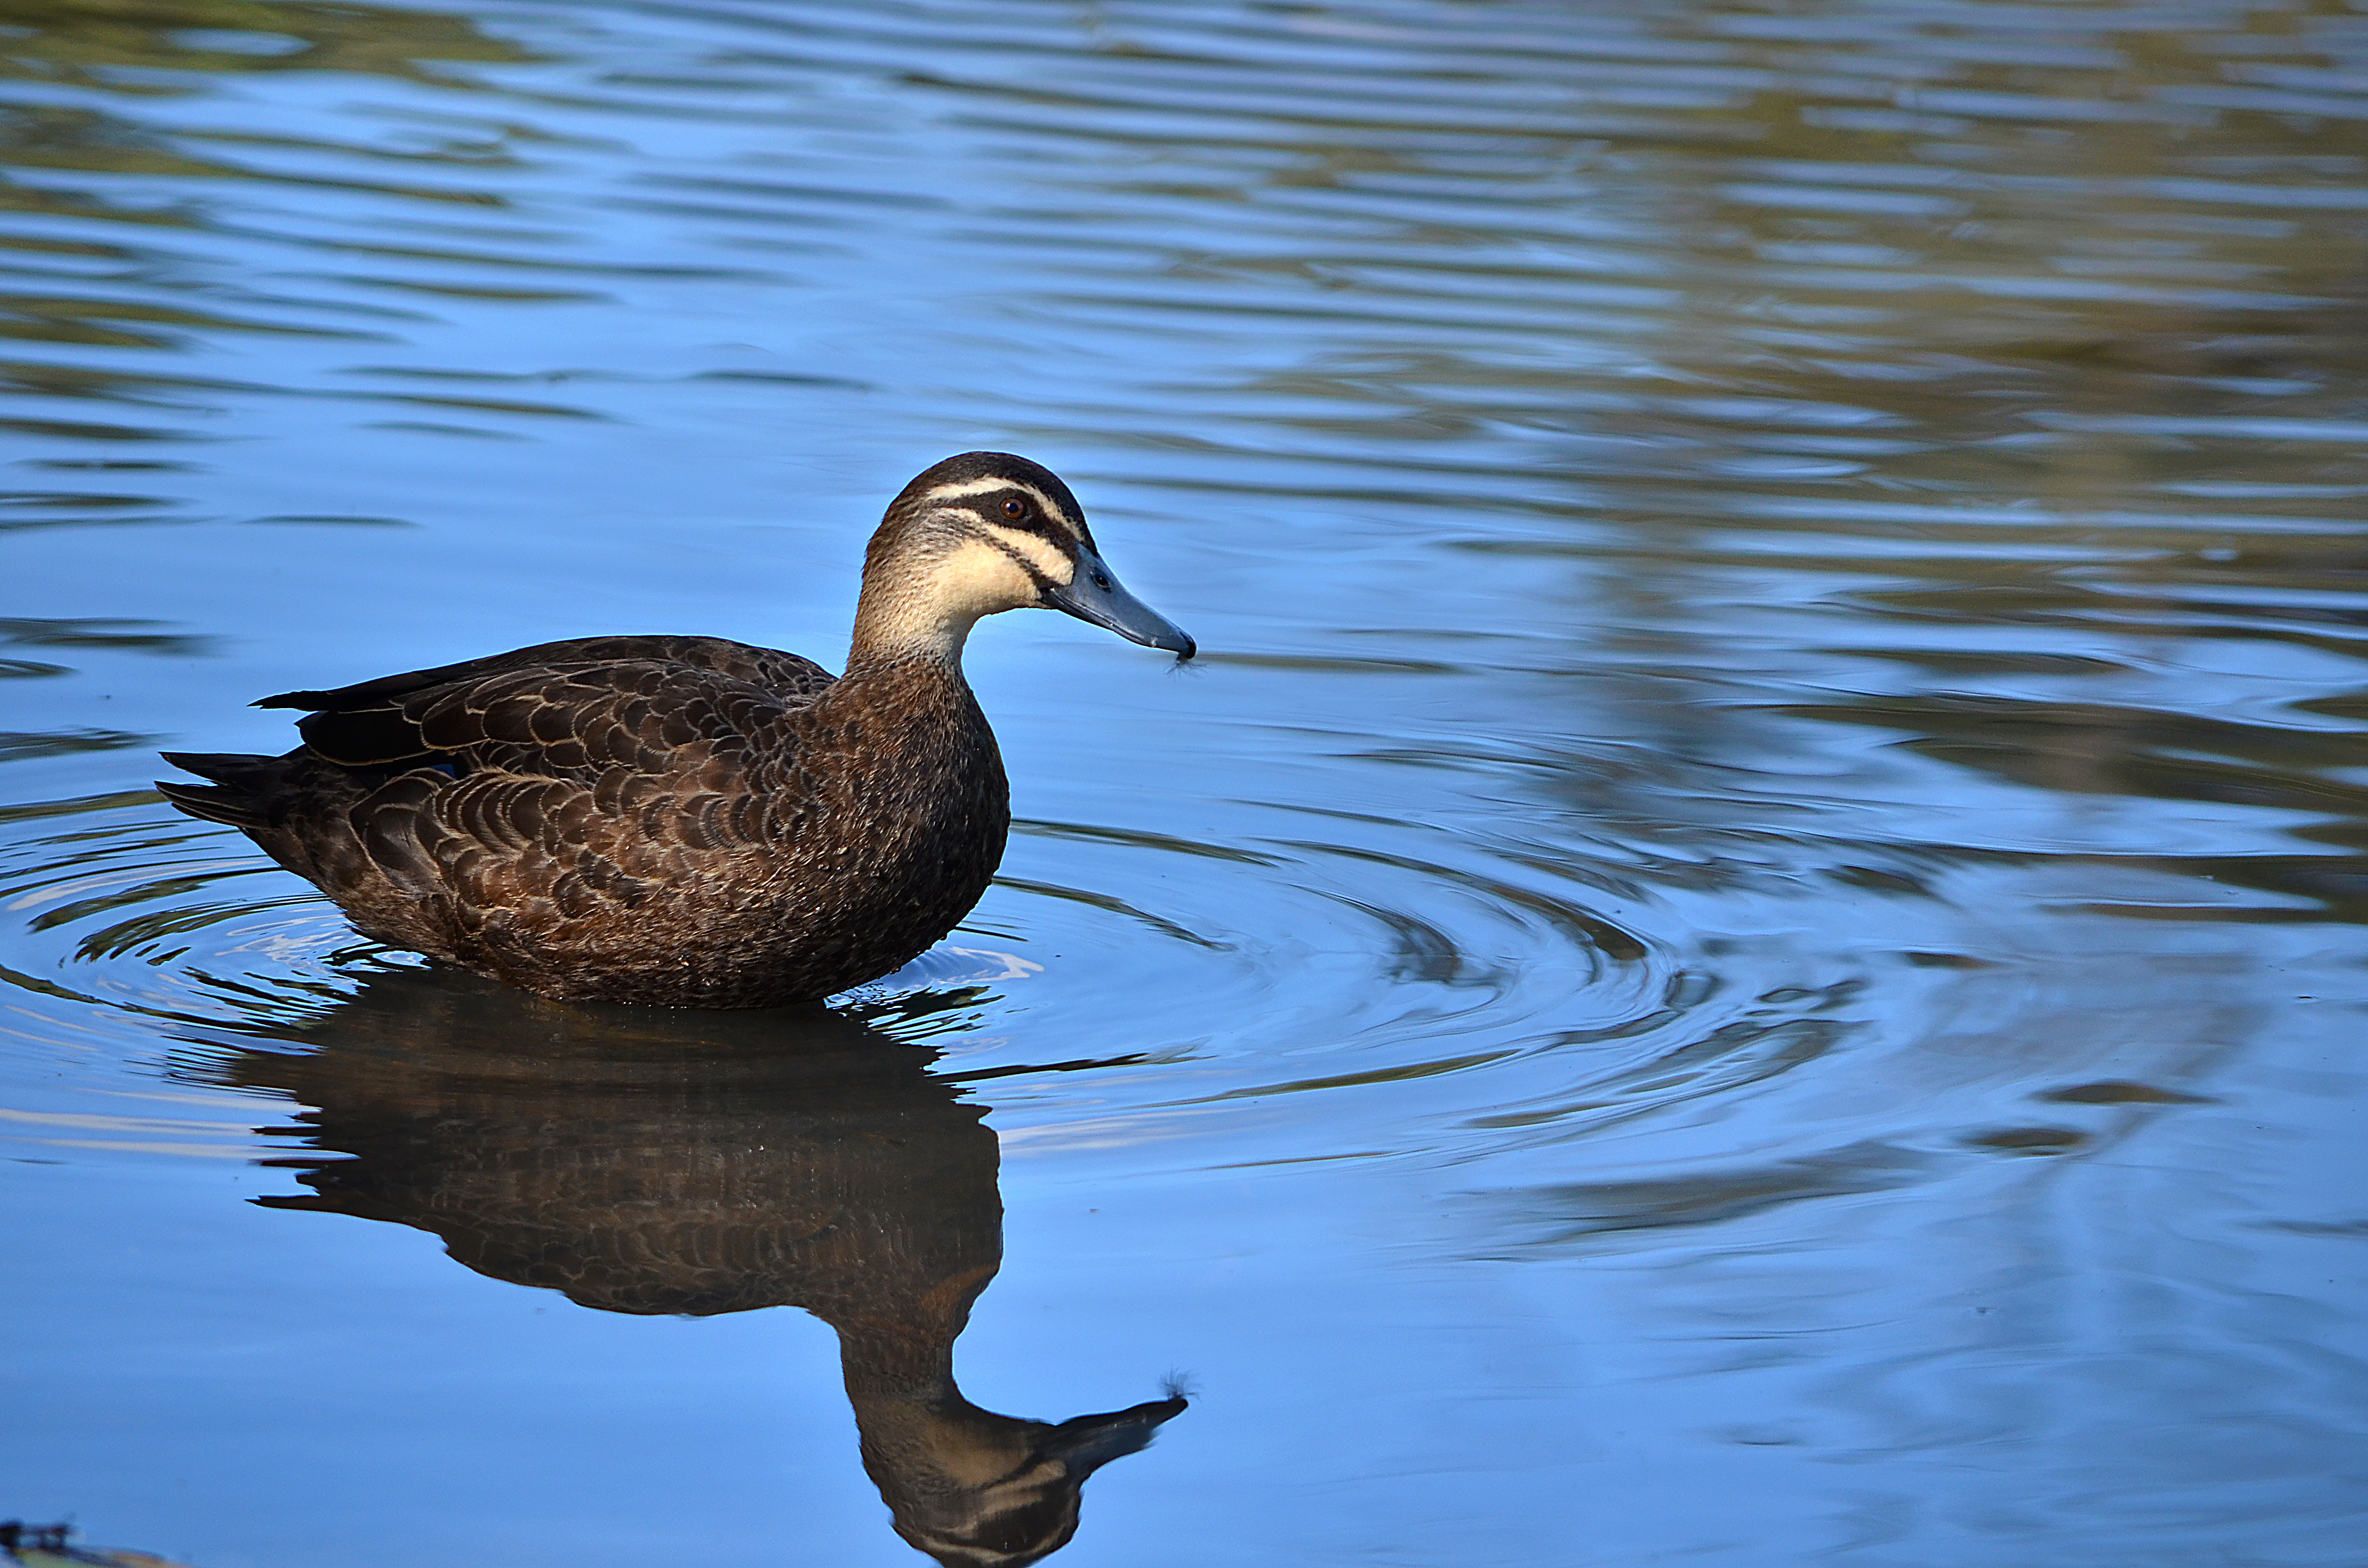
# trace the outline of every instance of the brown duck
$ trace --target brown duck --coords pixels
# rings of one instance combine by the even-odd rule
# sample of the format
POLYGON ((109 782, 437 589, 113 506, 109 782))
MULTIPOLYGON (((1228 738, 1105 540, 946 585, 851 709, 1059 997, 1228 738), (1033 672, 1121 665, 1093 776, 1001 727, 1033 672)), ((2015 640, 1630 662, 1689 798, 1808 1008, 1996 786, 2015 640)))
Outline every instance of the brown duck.
POLYGON ((1054 608, 1189 660, 1193 640, 1125 591, 1102 562, 1072 492, 1044 467, 1012 454, 973 451, 925 471, 890 506, 868 549, 847 672, 839 676, 796 654, 697 636, 620 636, 560 642, 330 690, 289 692, 256 704, 310 710, 297 725, 305 744, 282 756, 165 753, 166 761, 211 783, 158 785, 182 812, 240 827, 277 861, 326 892, 367 935, 547 995, 689 1006, 763 1006, 823 997, 894 971, 946 935, 983 894, 1004 850, 1008 790, 995 738, 962 675, 960 653, 977 619, 1009 608, 1054 608))

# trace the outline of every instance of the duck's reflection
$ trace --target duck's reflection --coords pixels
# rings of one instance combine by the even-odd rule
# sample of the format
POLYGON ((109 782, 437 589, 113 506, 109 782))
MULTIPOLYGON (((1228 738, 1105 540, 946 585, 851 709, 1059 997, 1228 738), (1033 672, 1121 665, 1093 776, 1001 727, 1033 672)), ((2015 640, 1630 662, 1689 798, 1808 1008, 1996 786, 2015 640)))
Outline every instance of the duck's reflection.
POLYGON ((441 971, 379 978, 287 1049, 243 1049, 215 1070, 242 1085, 279 1090, 313 1108, 298 1130, 314 1152, 282 1161, 313 1193, 257 1199, 269 1207, 352 1214, 434 1232, 459 1263, 496 1279, 559 1290, 584 1306, 626 1313, 704 1315, 783 1305, 802 1306, 836 1328, 865 1465, 905 1540, 945 1563, 975 1567, 1032 1563, 1065 1544, 1076 1529, 1083 1481, 1102 1463, 1142 1448, 1186 1403, 1180 1396, 1053 1425, 997 1415, 968 1403, 952 1379, 952 1345, 1002 1257, 997 1142, 977 1106, 925 1070, 936 1054, 835 1013, 708 1014, 559 1005, 441 971))

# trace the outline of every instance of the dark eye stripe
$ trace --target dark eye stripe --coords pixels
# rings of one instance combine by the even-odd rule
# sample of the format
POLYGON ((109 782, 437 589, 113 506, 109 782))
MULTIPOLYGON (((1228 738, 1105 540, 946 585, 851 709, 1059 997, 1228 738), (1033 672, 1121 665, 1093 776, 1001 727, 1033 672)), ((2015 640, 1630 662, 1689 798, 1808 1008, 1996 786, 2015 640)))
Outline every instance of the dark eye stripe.
POLYGON ((1030 504, 1029 513, 1016 519, 1002 513, 1001 503, 998 499, 977 512, 982 520, 1014 531, 1030 533, 1066 549, 1074 545, 1077 536, 1061 524, 1053 521, 1030 504))

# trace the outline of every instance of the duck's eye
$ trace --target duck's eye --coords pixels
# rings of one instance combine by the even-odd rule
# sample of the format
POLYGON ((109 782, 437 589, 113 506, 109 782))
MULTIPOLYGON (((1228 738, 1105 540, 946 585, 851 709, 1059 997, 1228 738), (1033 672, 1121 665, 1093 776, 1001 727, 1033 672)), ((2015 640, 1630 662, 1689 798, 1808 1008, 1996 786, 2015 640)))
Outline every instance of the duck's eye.
POLYGON ((1002 501, 1001 509, 1006 517, 1015 520, 1022 518, 1027 515, 1028 509, 1026 503, 1017 498, 1002 501))

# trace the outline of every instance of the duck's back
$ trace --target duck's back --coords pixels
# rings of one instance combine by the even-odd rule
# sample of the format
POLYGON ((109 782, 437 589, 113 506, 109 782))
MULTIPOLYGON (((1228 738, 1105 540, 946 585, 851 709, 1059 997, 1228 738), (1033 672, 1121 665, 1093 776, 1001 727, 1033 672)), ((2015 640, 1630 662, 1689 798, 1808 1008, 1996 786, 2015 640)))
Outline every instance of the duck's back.
POLYGON ((1002 850, 1008 800, 992 736, 958 674, 842 682, 799 655, 704 637, 608 637, 552 643, 333 690, 288 693, 257 705, 302 708, 305 745, 283 757, 174 756, 216 787, 167 789, 184 811, 240 826, 278 860, 328 892, 368 934, 549 994, 692 1006, 756 1006, 822 996, 890 971, 941 937, 983 892, 1002 850))

